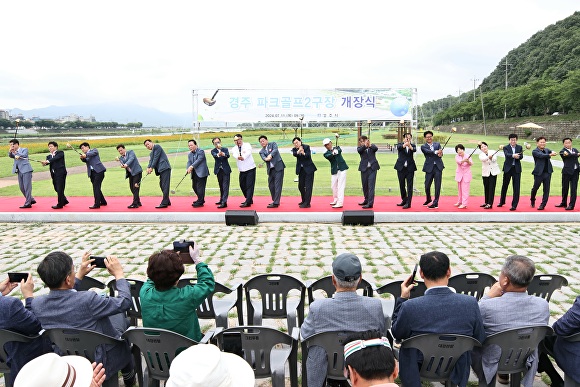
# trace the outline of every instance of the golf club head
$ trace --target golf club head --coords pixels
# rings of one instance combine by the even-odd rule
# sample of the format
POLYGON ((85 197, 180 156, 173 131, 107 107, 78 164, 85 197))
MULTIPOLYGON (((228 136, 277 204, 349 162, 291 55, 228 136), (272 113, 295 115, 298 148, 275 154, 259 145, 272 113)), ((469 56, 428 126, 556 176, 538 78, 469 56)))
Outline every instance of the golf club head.
POLYGON ((216 102, 216 101, 210 98, 206 98, 208 97, 204 98, 203 97, 203 102, 208 106, 213 106, 216 102))
POLYGON ((176 194, 176 190, 171 190, 171 192, 170 190, 171 194, 176 194))

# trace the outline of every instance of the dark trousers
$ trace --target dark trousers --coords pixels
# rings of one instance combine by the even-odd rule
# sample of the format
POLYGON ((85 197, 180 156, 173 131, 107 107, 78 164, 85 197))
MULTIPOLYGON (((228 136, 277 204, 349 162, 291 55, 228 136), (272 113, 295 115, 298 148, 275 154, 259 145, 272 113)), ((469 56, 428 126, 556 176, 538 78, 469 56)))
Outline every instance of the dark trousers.
POLYGON ((204 204, 205 202, 205 193, 207 180, 207 176, 205 177, 200 177, 196 175, 195 170, 193 170, 191 174, 192 180, 192 187, 197 197, 197 199, 194 203, 204 204))
POLYGON ((102 183, 105 176, 105 172, 98 173, 91 169, 90 179, 93 187, 94 203, 95 206, 105 205, 107 203, 101 190, 102 183))
POLYGON ((556 370, 552 362, 548 356, 548 354, 553 354, 553 350, 555 342, 557 335, 553 335, 551 336, 546 336, 539 345, 538 348, 539 353, 538 372, 545 372, 550 378, 552 383, 551 386, 556 387, 564 387, 564 381, 560 375, 556 370))
POLYGON ((534 175, 534 181, 533 186, 531 192, 531 201, 534 202, 536 198, 536 194, 541 184, 543 187, 543 194, 542 199, 541 206, 545 206, 549 198, 550 188, 551 177, 551 173, 546 172, 539 175, 534 175))
POLYGON ((301 167, 299 174, 299 179, 298 186, 301 196, 301 203, 305 205, 310 205, 312 195, 314 179, 314 172, 308 173, 301 167))
POLYGON ((134 175, 129 175, 128 177, 130 189, 133 195, 133 200, 132 205, 141 205, 139 193, 140 191, 140 184, 142 177, 142 172, 139 172, 139 173, 133 176, 134 175))
POLYGON ((57 205, 63 206, 69 203, 65 195, 65 189, 67 173, 65 172, 63 173, 51 173, 52 181, 54 189, 57 194, 57 205))
POLYGON ((249 204, 253 204, 253 199, 255 183, 256 173, 256 167, 247 171, 241 172, 239 174, 239 182, 241 190, 245 198, 245 203, 249 204))
POLYGON ((274 204, 280 204, 280 200, 282 191, 284 174, 284 168, 277 172, 274 168, 270 168, 268 176, 268 185, 272 200, 274 204))
POLYGON ((361 171, 361 176, 362 188, 364 197, 364 201, 370 206, 374 205, 375 190, 376 180, 377 171, 371 168, 367 168, 365 171, 361 171))
POLYGON ((438 205, 438 202, 440 195, 442 180, 442 171, 435 167, 434 166, 431 172, 426 172, 425 177, 425 192, 427 201, 431 201, 431 186, 434 181, 435 185, 434 190, 434 197, 433 204, 438 205))
POLYGON ((163 197, 161 203, 159 204, 164 205, 170 205, 171 203, 169 198, 170 188, 171 169, 167 169, 159 173, 160 180, 159 181, 159 185, 162 192, 163 197))
POLYGON ((512 180, 513 190, 512 207, 516 208, 519 202, 520 192, 520 187, 521 173, 515 172, 515 168, 512 167, 508 172, 504 172, 500 199, 499 204, 505 204, 506 200, 507 190, 511 180, 512 180))
POLYGON ((397 175, 399 183, 400 193, 402 201, 410 206, 411 204, 413 193, 413 187, 414 171, 407 167, 403 167, 403 169, 397 171, 397 175))
POLYGON ((490 173, 490 176, 482 176, 483 183, 484 189, 485 204, 493 205, 496 186, 497 180, 497 175, 491 175, 490 173))
POLYGON ((577 189, 579 178, 579 170, 575 170, 573 174, 568 174, 562 173, 562 199, 561 203, 566 205, 568 196, 568 191, 570 191, 570 199, 569 206, 573 208, 575 205, 577 194, 577 189))
POLYGON ((227 204, 228 197, 229 195, 230 177, 230 173, 226 173, 223 169, 220 169, 217 175, 217 178, 220 191, 220 202, 223 204, 227 204))

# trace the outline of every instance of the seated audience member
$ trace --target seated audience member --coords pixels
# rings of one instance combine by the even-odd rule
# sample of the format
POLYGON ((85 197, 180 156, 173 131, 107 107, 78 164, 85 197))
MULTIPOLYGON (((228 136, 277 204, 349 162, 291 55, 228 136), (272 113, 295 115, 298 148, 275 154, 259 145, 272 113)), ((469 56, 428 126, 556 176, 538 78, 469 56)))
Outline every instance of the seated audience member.
POLYGON ((346 376, 352 386, 357 387, 399 387, 394 382, 398 374, 398 365, 393 353, 389 342, 387 338, 382 336, 380 332, 371 330, 350 335, 346 340, 346 344, 344 345, 345 369, 346 376))
MULTIPOLYGON (((36 336, 41 330, 41 324, 30 310, 25 309, 21 300, 15 297, 9 297, 8 294, 19 285, 16 283, 10 283, 8 277, 0 283, 0 309, 2 312, 0 315, 0 329, 8 330, 22 334, 32 336, 36 336)), ((9 342, 5 344, 4 348, 7 354, 7 363, 10 368, 10 373, 4 375, 5 379, 14 380, 22 367, 29 361, 36 357, 41 355, 46 352, 51 350, 49 345, 45 345, 43 338, 39 338, 29 343, 13 342, 9 342)), ((20 283, 21 291, 25 298, 32 297, 34 286, 31 275, 29 273, 27 280, 20 283)))
MULTIPOLYGON (((354 254, 344 253, 337 256, 332 265, 333 274, 331 279, 337 291, 332 298, 321 298, 314 301, 310 306, 308 315, 301 327, 301 338, 306 339, 315 334, 323 332, 344 330, 353 331, 363 331, 373 329, 385 333, 385 321, 380 300, 358 295, 356 291, 358 285, 362 279, 362 270, 360 260, 354 254)), ((307 375, 307 386, 312 387, 323 387, 326 378, 327 364, 327 357, 323 348, 314 345, 309 350, 306 361, 307 375)))
MULTIPOLYGON (((524 326, 548 324, 550 314, 548 303, 545 299, 527 294, 527 288, 535 275, 535 266, 532 260, 524 256, 514 255, 507 257, 500 273, 499 279, 482 298, 479 302, 479 306, 486 335, 487 336, 507 330, 524 326)), ((472 368, 480 380, 485 380, 485 384, 489 384, 496 372, 501 352, 499 346, 491 346, 484 348, 474 348, 472 355, 472 368)), ((538 363, 537 350, 530 357, 531 365, 522 382, 525 387, 532 386, 538 363)), ((501 384, 507 384, 508 375, 499 374, 497 379, 501 384)))
POLYGON ((47 353, 28 362, 22 369, 22 371, 16 379, 14 386, 17 387, 101 387, 105 379, 105 370, 101 364, 91 363, 85 357, 77 356, 60 356, 54 353, 47 353))
MULTIPOLYGON (((449 258, 443 252, 434 251, 423 254, 420 258, 420 275, 427 288, 424 296, 409 299, 411 290, 414 286, 411 275, 401 285, 401 297, 396 300, 392 320, 392 333, 397 340, 403 340, 420 334, 431 333, 447 333, 471 336, 480 342, 484 342, 485 336, 481 315, 476 299, 471 296, 456 293, 448 287, 448 280, 451 274, 449 258)), ((419 371, 422 356, 418 350, 410 348, 400 349, 399 359, 400 369, 400 378, 404 386, 421 386, 419 371)), ((451 375, 451 383, 461 386, 466 386, 470 371, 470 355, 468 351, 459 358, 451 375)))
POLYGON ((188 348, 175 357, 170 367, 170 376, 165 387, 208 387, 212 386, 227 387, 253 387, 255 384, 254 372, 250 365, 241 357, 237 355, 225 352, 221 352, 215 345, 209 344, 200 344, 188 348))
POLYGON ((142 312, 143 326, 169 330, 188 337, 199 342, 203 337, 197 316, 196 310, 214 290, 215 282, 213 274, 209 267, 199 257, 199 246, 196 242, 195 248, 189 247, 189 252, 197 273, 197 283, 180 288, 176 286, 185 269, 180 253, 170 250, 163 250, 154 254, 149 258, 147 270, 148 279, 140 291, 140 300, 142 312))
MULTIPOLYGON (((123 269, 117 257, 108 255, 105 261, 108 272, 115 277, 118 293, 118 297, 106 297, 91 291, 76 291, 81 281, 95 266, 91 265, 90 252, 84 252, 79 269, 76 273, 72 258, 64 252, 56 251, 48 254, 40 263, 37 270, 39 275, 45 284, 50 290, 48 294, 26 299, 27 308, 31 308, 44 329, 60 328, 83 329, 91 330, 117 338, 128 328, 128 321, 124 313, 130 308, 132 302, 129 284, 124 277, 123 269)), ((122 371, 125 386, 131 386, 135 384, 135 375, 132 356, 127 341, 120 344, 97 349, 96 357, 97 361, 102 363, 107 371, 107 378, 117 377, 118 370, 122 371)))

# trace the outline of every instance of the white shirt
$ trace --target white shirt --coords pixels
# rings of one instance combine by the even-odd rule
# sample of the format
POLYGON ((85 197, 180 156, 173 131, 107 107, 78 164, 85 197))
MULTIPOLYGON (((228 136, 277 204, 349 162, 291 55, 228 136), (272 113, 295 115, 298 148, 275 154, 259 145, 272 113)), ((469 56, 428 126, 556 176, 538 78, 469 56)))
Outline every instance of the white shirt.
POLYGON ((245 172, 250 170, 256 168, 256 165, 253 158, 252 153, 252 146, 248 143, 242 143, 241 153, 238 146, 236 145, 233 147, 230 153, 236 160, 237 165, 240 172, 245 172), (240 153, 244 160, 239 160, 240 153))

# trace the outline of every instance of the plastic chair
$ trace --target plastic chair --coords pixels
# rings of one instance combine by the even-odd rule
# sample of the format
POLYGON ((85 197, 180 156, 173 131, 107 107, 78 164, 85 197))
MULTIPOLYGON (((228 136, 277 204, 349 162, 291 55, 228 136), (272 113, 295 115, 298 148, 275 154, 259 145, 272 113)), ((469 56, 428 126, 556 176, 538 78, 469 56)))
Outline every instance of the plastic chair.
POLYGON ((262 325, 262 319, 287 319, 288 331, 291 333, 293 328, 301 325, 304 319, 304 307, 306 288, 303 282, 291 276, 282 274, 267 274, 256 276, 247 281, 244 286, 246 300, 248 325, 262 325), (256 291, 260 294, 261 300, 252 300, 251 291, 256 291), (289 293, 293 290, 299 291, 299 298, 293 297, 289 293))
POLYGON ((28 343, 40 337, 39 335, 35 336, 29 336, 8 330, 0 329, 0 373, 4 374, 5 387, 12 387, 14 381, 8 375, 10 372, 10 368, 7 363, 7 359, 8 355, 5 350, 4 345, 9 342, 17 342, 28 343))
MULTIPOLYGON (((528 358, 537 348, 539 343, 543 340, 546 335, 552 335, 553 331, 551 327, 543 325, 536 325, 510 329, 488 336, 482 346, 496 345, 500 347, 501 351, 501 356, 498 365, 497 373, 506 374, 510 374, 510 387, 519 387, 521 382, 522 377, 521 373, 527 371, 526 363, 528 358)), ((496 375, 488 386, 485 380, 480 380, 478 385, 491 387, 496 385, 496 375)))
POLYGON ((402 341, 401 348, 414 348, 420 351, 423 355, 423 360, 420 371, 421 380, 436 381, 443 383, 447 386, 453 385, 449 379, 457 361, 465 352, 470 351, 475 347, 482 346, 479 341, 469 336, 454 334, 434 334, 421 334, 402 341))
MULTIPOLYGON (((127 312, 127 316, 130 320, 130 324, 133 326, 138 326, 138 320, 142 318, 140 300, 140 291, 144 283, 143 281, 134 279, 126 279, 129 283, 132 302, 131 308, 127 312)), ((116 280, 114 279, 109 281, 107 285, 111 297, 117 296, 117 291, 116 280)))
MULTIPOLYGON (((383 313, 385 317, 385 329, 390 329, 391 325, 391 317, 394 311, 395 304, 396 298, 401 296, 401 289, 400 287, 403 280, 397 280, 384 285, 380 287, 375 289, 375 292, 380 295, 383 294, 390 294, 392 297, 392 299, 387 299, 381 298, 381 301, 383 309, 383 313)), ((415 287, 411 291, 410 299, 419 296, 423 296, 427 289, 423 281, 416 281, 417 283, 415 287)))
POLYGON ((295 327, 292 331, 292 336, 276 329, 260 326, 242 326, 225 329, 217 328, 214 337, 218 347, 223 351, 235 353, 245 359, 253 369, 256 378, 271 377, 273 387, 285 387, 285 368, 287 362, 290 373, 290 387, 298 387, 297 359, 299 329, 295 327))
POLYGON ((82 280, 80 282, 79 286, 77 290, 82 291, 87 291, 93 288, 104 289, 108 286, 104 283, 100 281, 88 276, 84 276, 82 280))
MULTIPOLYGON (((143 373, 141 363, 141 356, 139 356, 139 361, 136 365, 137 372, 142 372, 139 378, 145 382, 140 385, 153 386, 159 386, 161 380, 167 380, 169 377, 169 369, 172 361, 182 350, 199 343, 187 337, 168 330, 152 328, 144 328, 130 327, 123 335, 133 346, 139 349, 140 353, 145 359, 147 367, 143 373)), ((212 334, 205 336, 200 343, 207 343, 212 334)))
MULTIPOLYGON (((243 325, 243 296, 242 283, 237 284, 232 289, 220 283, 215 282, 214 292, 209 295, 204 302, 197 308, 196 312, 199 319, 214 319, 217 327, 228 328, 228 314, 231 309, 236 307, 239 326, 243 325), (233 293, 236 295, 236 299, 229 298, 225 299, 221 299, 213 296, 217 293, 229 294, 233 293)), ((190 285, 194 285, 198 282, 196 278, 183 278, 178 281, 177 287, 181 288, 190 285)))
POLYGON ((552 295, 554 291, 559 289, 563 286, 568 286, 568 282, 566 278, 560 275, 556 274, 538 274, 540 275, 535 275, 527 290, 528 294, 537 296, 545 299, 549 302, 552 295))
MULTIPOLYGON (((314 292, 318 290, 322 290, 326 295, 327 298, 331 298, 336 290, 332 282, 332 276, 328 276, 319 279, 309 284, 307 288, 308 301, 310 305, 314 300, 314 292)), ((374 286, 366 280, 362 279, 358 285, 357 289, 362 289, 363 296, 373 297, 373 290, 374 286)))
POLYGON ((463 273, 465 274, 460 274, 450 277, 448 282, 448 286, 454 288, 458 294, 459 293, 473 296, 478 300, 482 299, 486 287, 491 287, 497 280, 491 275, 483 273, 463 273))
POLYGON ((344 374, 344 346, 346 338, 354 332, 348 331, 330 331, 316 334, 308 338, 301 341, 302 353, 302 386, 307 387, 307 373, 306 360, 308 357, 309 348, 313 346, 320 346, 326 351, 328 363, 326 377, 328 381, 346 381, 344 374))

